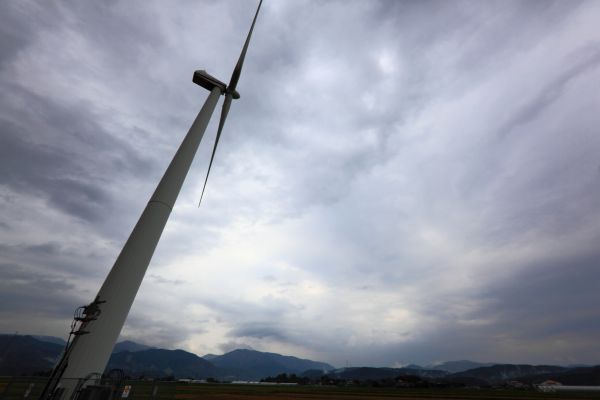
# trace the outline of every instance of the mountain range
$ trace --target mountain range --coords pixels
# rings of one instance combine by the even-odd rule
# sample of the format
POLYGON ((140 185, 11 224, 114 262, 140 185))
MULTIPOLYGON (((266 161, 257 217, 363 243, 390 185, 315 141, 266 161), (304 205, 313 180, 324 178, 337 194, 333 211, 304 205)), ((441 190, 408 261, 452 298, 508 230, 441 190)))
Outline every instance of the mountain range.
POLYGON ((477 368, 483 367, 487 367, 495 365, 494 363, 483 363, 475 362, 467 360, 460 360, 458 361, 450 361, 427 365, 424 369, 446 371, 450 373, 457 373, 477 368))
POLYGON ((386 368, 364 367, 354 367, 350 368, 345 368, 333 371, 327 375, 329 375, 338 379, 363 381, 368 380, 378 380, 391 379, 406 376, 417 376, 423 378, 442 378, 448 375, 448 372, 444 371, 419 368, 386 368))
POLYGON ((210 358, 210 363, 219 368, 226 379, 236 379, 257 380, 269 376, 274 376, 282 373, 291 374, 300 374, 307 370, 317 370, 326 371, 333 370, 334 367, 326 363, 293 357, 280 355, 275 353, 261 352, 243 349, 237 349, 220 356, 215 356, 210 358))
POLYGON ((127 340, 116 343, 113 349, 112 353, 119 353, 124 351, 135 352, 146 350, 155 349, 154 347, 149 346, 137 343, 129 340, 127 340))
MULTIPOLYGON (((200 379, 212 378, 220 380, 257 380, 284 374, 302 377, 315 381, 325 378, 346 381, 371 381, 401 379, 405 377, 415 377, 435 383, 449 383, 473 386, 485 386, 500 385, 515 379, 530 384, 552 379, 566 384, 581 385, 600 385, 600 367, 539 365, 478 363, 466 360, 446 362, 422 367, 414 364, 403 368, 388 368, 358 367, 337 369, 326 363, 272 353, 241 349, 234 350, 222 355, 208 354, 203 357, 183 350, 172 350, 160 349, 129 341, 116 343, 106 370, 117 368, 132 377, 143 377, 159 378, 166 377, 200 379)), ((62 339, 45 336, 0 335, 0 375, 28 375, 49 373, 64 349, 65 343, 62 339)))
POLYGON ((567 367, 541 365, 537 366, 531 365, 498 364, 486 367, 480 367, 456 373, 449 373, 445 371, 416 368, 384 368, 362 367, 345 368, 326 372, 327 373, 312 370, 304 372, 301 376, 308 378, 313 382, 324 381, 329 384, 337 384, 350 381, 357 382, 379 382, 379 384, 385 384, 393 386, 403 381, 422 382, 426 386, 476 386, 481 387, 514 385, 516 380, 521 385, 539 384, 548 380, 558 381, 565 385, 600 385, 600 366, 571 368, 567 367))
POLYGON ((146 350, 132 351, 125 350, 111 354, 108 364, 107 369, 120 369, 130 376, 140 376, 156 378, 171 376, 181 378, 203 379, 211 377, 214 378, 220 378, 223 373, 216 368, 212 363, 192 353, 181 350, 147 349, 146 350))
POLYGON ((0 375, 30 375, 51 369, 64 348, 64 344, 60 344, 39 340, 31 336, 9 335, 0 335, 0 375))
MULTIPOLYGON (((242 349, 234 350, 222 355, 208 355, 204 358, 183 350, 173 350, 159 349, 130 341, 116 343, 106 369, 121 369, 130 376, 190 378, 195 379, 212 378, 224 380, 257 380, 270 375, 277 375, 282 373, 299 374, 310 369, 316 369, 322 371, 333 370, 334 367, 326 363, 277 354, 242 349)), ((64 349, 66 342, 58 338, 44 336, 0 335, 0 375, 27 375, 48 373, 53 367, 64 349)))

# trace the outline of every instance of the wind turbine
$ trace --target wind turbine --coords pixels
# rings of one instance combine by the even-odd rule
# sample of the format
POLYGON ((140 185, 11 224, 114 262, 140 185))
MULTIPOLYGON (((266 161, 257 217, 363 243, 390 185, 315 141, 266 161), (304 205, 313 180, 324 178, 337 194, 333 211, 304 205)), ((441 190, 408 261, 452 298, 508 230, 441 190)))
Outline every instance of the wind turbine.
POLYGON ((75 338, 68 344, 62 357, 55 367, 40 397, 41 400, 54 399, 58 400, 72 398, 86 384, 87 380, 102 373, 107 365, 111 352, 123 326, 153 254, 210 119, 220 96, 225 95, 216 138, 202 192, 203 195, 220 137, 233 99, 240 97, 236 89, 249 43, 262 2, 258 6, 243 48, 228 85, 202 70, 195 71, 192 81, 211 92, 164 174, 93 302, 76 312, 71 333, 75 338))

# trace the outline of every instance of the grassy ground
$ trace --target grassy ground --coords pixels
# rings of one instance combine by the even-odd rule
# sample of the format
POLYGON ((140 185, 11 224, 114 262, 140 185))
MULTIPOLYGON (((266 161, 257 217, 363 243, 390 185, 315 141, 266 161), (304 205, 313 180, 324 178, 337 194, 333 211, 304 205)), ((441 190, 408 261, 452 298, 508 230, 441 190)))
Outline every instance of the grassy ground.
MULTIPOLYGON (((274 386, 223 384, 181 384, 165 382, 150 382, 133 381, 125 383, 132 386, 128 400, 172 400, 256 400, 260 399, 277 400, 354 400, 431 399, 466 400, 474 399, 487 400, 513 399, 518 400, 559 399, 566 400, 600 399, 598 392, 544 393, 528 391, 481 389, 417 389, 314 386, 274 386)), ((0 377, 0 400, 37 400, 45 382, 44 378, 16 378, 0 377)))
POLYGON ((598 393, 542 393, 530 391, 521 391, 478 389, 407 389, 385 388, 350 387, 300 386, 291 386, 215 385, 202 384, 200 385, 181 385, 177 387, 176 398, 182 400, 206 399, 211 400, 244 400, 259 399, 282 400, 320 399, 333 400, 352 400, 367 399, 371 400, 412 399, 452 399, 457 400, 480 399, 487 399, 491 400, 506 399, 530 400, 537 399, 563 399, 567 400, 584 399, 598 399, 598 393))

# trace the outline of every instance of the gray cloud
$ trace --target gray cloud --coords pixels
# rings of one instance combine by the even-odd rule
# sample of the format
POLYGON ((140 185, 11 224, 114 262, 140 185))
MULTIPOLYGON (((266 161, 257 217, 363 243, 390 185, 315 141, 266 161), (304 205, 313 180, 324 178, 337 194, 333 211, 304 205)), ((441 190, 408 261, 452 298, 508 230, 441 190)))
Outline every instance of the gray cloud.
POLYGON ((49 313, 55 316, 59 315, 67 308, 72 310, 73 299, 76 297, 68 294, 76 287, 71 283, 48 274, 32 273, 21 267, 11 264, 2 264, 3 277, 2 282, 2 307, 1 311, 4 313, 11 313, 15 312, 19 313, 28 312, 32 310, 43 313, 49 313), (54 300, 53 302, 46 302, 42 300, 47 296, 51 296, 54 300))
MULTIPOLYGON (((554 260, 530 267, 513 277, 509 281, 493 287, 488 295, 492 300, 486 313, 495 313, 499 324, 508 324, 512 321, 520 321, 517 331, 512 333, 530 339, 537 337, 541 338, 559 336, 563 334, 572 334, 581 335, 581 340, 597 334, 600 328, 598 311, 587 306, 600 300, 600 296, 594 288, 599 275, 598 266, 600 254, 596 252, 588 255, 583 255, 565 260, 554 260)), ((513 331, 516 327, 514 322, 510 324, 513 331)))
POLYGON ((248 337, 260 339, 271 339, 286 342, 289 340, 285 330, 272 325, 268 323, 267 324, 258 322, 251 322, 240 326, 239 326, 229 332, 229 336, 239 338, 248 337))
POLYGON ((151 278, 157 282, 161 284, 174 285, 176 286, 186 283, 182 280, 176 279, 170 279, 163 277, 159 275, 151 274, 150 277, 151 278))
POLYGON ((501 136, 510 134, 513 129, 529 122, 540 116, 541 113, 562 96, 566 86, 572 81, 581 75, 598 67, 600 60, 600 42, 593 45, 587 45, 581 48, 577 49, 577 52, 568 58, 574 58, 575 63, 570 65, 567 70, 560 74, 554 81, 549 83, 540 93, 507 121, 499 130, 501 136))
POLYGON ((225 342, 219 345, 219 349, 223 354, 237 349, 244 349, 253 350, 255 349, 251 346, 237 341, 228 341, 230 342, 225 342))
POLYGON ((185 339, 193 333, 200 333, 203 331, 197 328, 193 330, 183 325, 179 325, 177 329, 173 324, 167 324, 159 319, 154 318, 150 312, 142 315, 138 314, 128 318, 127 327, 121 333, 120 340, 131 340, 140 343, 168 349, 175 349, 180 348, 185 339))
POLYGON ((2 131, 1 168, 8 172, 2 175, 2 183, 14 188, 47 197, 53 206, 62 209, 66 212, 92 222, 99 222, 103 217, 103 209, 108 208, 115 208, 105 186, 114 168, 125 174, 129 170, 132 175, 142 175, 148 168, 148 161, 138 157, 128 144, 113 138, 103 129, 94 123, 93 117, 83 108, 77 110, 67 109, 57 104, 48 103, 31 92, 9 85, 10 97, 5 97, 3 104, 4 115, 0 122, 2 131), (26 109, 15 109, 15 102, 28 105, 26 109))
MULTIPOLYGON (((216 128, 212 120, 121 337, 168 348, 181 347, 202 354, 244 347, 314 358, 340 365, 377 365, 468 358, 484 361, 569 363, 597 361, 598 316, 591 304, 596 304, 598 214, 598 106, 598 5, 592 1, 430 2, 266 2, 260 16, 239 88, 242 96, 231 110, 202 207, 195 208, 216 128)), ((160 2, 95 4, 68 1, 54 4, 0 3, 0 199, 5 207, 0 215, 3 317, 2 330, 52 334, 63 333, 72 309, 92 298, 206 95, 189 80, 194 69, 203 68, 226 81, 237 57, 255 5, 249 2, 207 2, 166 8, 160 2)))

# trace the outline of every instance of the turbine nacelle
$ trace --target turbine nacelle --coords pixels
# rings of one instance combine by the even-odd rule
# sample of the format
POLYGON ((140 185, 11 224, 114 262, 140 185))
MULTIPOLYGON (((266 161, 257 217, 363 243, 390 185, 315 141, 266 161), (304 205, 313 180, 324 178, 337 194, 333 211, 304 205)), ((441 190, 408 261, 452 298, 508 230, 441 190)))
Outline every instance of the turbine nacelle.
MULTIPOLYGON (((206 89, 211 92, 215 87, 219 88, 222 94, 228 93, 228 89, 226 84, 209 74, 204 70, 195 70, 193 77, 193 82, 206 89)), ((232 99, 239 99, 240 97, 239 93, 234 89, 231 93, 232 99)))

